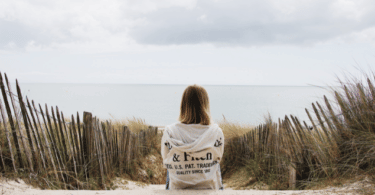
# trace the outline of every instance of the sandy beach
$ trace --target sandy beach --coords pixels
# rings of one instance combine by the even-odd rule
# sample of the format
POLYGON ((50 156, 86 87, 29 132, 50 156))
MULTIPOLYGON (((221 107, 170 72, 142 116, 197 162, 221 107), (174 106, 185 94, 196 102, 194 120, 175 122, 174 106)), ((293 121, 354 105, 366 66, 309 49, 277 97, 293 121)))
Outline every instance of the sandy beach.
POLYGON ((96 191, 92 190, 43 190, 27 185, 23 180, 8 180, 4 178, 0 182, 0 191, 1 195, 48 195, 52 194, 57 195, 119 195, 126 194, 133 195, 164 194, 168 195, 173 194, 179 194, 186 195, 190 194, 201 195, 214 195, 218 194, 223 195, 243 195, 247 194, 258 195, 307 195, 323 194, 327 195, 350 194, 362 194, 364 190, 363 189, 371 187, 371 184, 365 181, 352 183, 353 184, 345 184, 339 187, 332 187, 320 190, 244 190, 240 190, 226 189, 222 191, 200 190, 165 190, 165 185, 148 185, 143 183, 130 181, 121 179, 116 181, 118 188, 115 190, 100 190, 96 191))

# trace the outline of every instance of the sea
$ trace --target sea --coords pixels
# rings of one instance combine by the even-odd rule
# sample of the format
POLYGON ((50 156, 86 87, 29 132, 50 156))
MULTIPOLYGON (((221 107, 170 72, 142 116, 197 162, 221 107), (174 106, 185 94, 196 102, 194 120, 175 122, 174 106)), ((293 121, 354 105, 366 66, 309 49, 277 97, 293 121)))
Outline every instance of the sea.
MULTIPOLYGON (((65 117, 78 114, 82 117, 84 111, 89 112, 102 120, 119 120, 136 118, 141 119, 150 125, 159 126, 163 126, 177 122, 183 90, 189 85, 122 84, 61 84, 21 83, 20 85, 23 96, 27 96, 29 100, 34 100, 35 103, 40 104, 44 107, 46 103, 49 108, 58 106, 59 110, 63 112, 65 117)), ((312 110, 311 102, 322 102, 324 94, 332 100, 332 94, 328 87, 310 86, 254 86, 232 85, 202 85, 207 91, 209 96, 211 115, 215 122, 225 121, 249 125, 258 125, 264 122, 266 116, 271 116, 272 120, 276 121, 286 115, 291 115, 296 116, 301 120, 308 120, 305 110, 305 108, 312 110)))

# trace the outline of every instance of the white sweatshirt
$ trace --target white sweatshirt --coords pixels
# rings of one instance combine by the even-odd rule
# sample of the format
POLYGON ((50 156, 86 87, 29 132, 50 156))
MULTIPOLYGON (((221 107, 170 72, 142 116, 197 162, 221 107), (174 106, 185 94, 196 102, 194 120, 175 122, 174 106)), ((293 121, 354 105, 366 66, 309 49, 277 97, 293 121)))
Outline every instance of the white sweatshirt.
POLYGON ((191 124, 175 123, 165 127, 161 144, 161 152, 164 167, 168 169, 170 180, 169 189, 222 189, 223 185, 222 184, 220 168, 219 164, 222 158, 224 150, 224 136, 222 130, 217 124, 209 125, 191 124))

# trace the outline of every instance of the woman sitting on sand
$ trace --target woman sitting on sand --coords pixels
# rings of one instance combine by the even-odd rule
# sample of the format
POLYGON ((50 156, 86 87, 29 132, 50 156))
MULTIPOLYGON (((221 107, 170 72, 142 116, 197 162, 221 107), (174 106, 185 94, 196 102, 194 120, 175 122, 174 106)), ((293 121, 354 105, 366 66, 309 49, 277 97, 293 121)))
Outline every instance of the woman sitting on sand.
POLYGON ((166 189, 223 189, 220 168, 220 163, 224 149, 224 136, 222 130, 217 124, 213 124, 211 119, 209 105, 209 100, 207 92, 203 87, 197 85, 187 86, 183 94, 180 110, 179 122, 166 126, 163 134, 162 141, 161 153, 163 160, 164 167, 167 168, 167 174, 166 189))

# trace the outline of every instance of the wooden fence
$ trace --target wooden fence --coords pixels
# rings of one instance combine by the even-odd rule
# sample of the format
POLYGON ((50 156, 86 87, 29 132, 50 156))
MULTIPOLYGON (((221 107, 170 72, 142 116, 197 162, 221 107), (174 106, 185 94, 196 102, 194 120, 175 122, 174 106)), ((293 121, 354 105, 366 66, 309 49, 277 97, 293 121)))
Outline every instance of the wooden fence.
POLYGON ((261 174, 267 174, 272 173, 278 177, 284 177, 288 182, 289 188, 295 188, 298 181, 307 181, 312 178, 316 179, 322 177, 337 177, 349 170, 352 172, 363 171, 375 163, 373 139, 375 138, 375 125, 373 121, 375 120, 375 92, 374 81, 367 77, 367 86, 361 81, 341 83, 340 91, 334 91, 334 101, 335 109, 325 95, 324 98, 324 106, 318 102, 312 103, 312 110, 305 109, 310 125, 294 116, 286 116, 283 120, 279 119, 277 123, 268 121, 264 124, 257 127, 243 135, 227 141, 226 148, 226 153, 232 154, 236 153, 238 155, 226 156, 226 158, 234 158, 239 156, 247 161, 255 162, 257 166, 254 170, 260 169, 261 174))
POLYGON ((23 97, 17 79, 16 84, 17 94, 13 94, 12 89, 5 74, 5 82, 0 72, 0 85, 2 96, 2 101, 0 98, 0 156, 1 160, 0 167, 2 172, 8 172, 43 173, 47 177, 53 177, 55 182, 47 182, 47 185, 58 185, 66 189, 90 189, 90 185, 94 183, 104 189, 106 189, 106 178, 115 173, 121 174, 131 170, 133 162, 142 155, 146 155, 154 143, 149 141, 155 138, 158 131, 156 127, 149 126, 148 129, 143 130, 136 134, 130 131, 128 127, 124 126, 120 129, 112 125, 110 121, 102 122, 87 111, 83 113, 83 121, 80 120, 79 114, 70 116, 68 123, 64 115, 57 106, 49 108, 46 104, 43 110, 41 105, 36 106, 34 102, 23 97))
POLYGON ((330 104, 324 95, 326 107, 325 111, 318 102, 312 104, 315 116, 314 119, 306 108, 306 112, 310 120, 312 126, 308 126, 305 121, 301 122, 297 117, 291 115, 284 118, 283 120, 279 119, 277 123, 270 121, 254 128, 243 135, 226 141, 225 152, 231 154, 237 154, 227 156, 229 162, 237 161, 242 162, 256 161, 257 165, 254 169, 261 169, 259 174, 272 173, 281 177, 285 177, 288 182, 288 186, 292 189, 296 188, 297 178, 304 179, 313 171, 325 174, 329 174, 333 164, 337 163, 334 157, 337 157, 338 149, 337 144, 340 139, 338 128, 340 130, 339 116, 335 115, 330 104), (330 113, 329 117, 326 113, 330 113))

